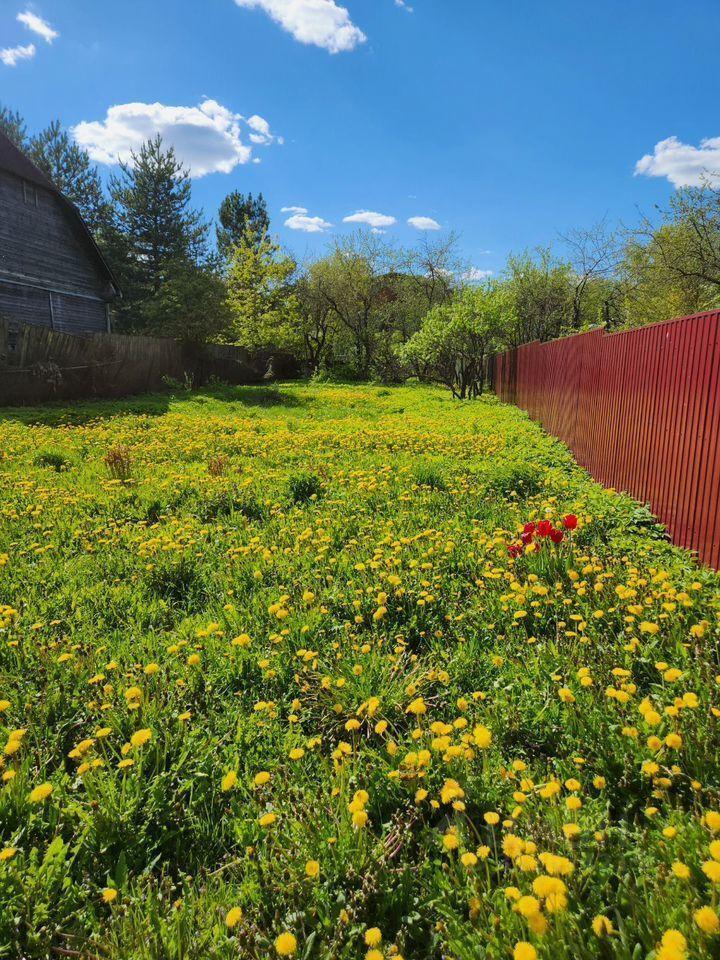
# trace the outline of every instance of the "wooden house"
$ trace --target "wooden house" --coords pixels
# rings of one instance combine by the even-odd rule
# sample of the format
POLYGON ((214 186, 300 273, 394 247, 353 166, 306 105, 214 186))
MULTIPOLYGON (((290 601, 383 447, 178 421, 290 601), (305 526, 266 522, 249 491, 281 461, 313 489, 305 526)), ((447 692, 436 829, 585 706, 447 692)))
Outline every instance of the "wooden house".
POLYGON ((110 332, 110 304, 121 294, 118 285, 78 210, 7 136, 0 132, 0 317, 11 325, 33 324, 68 333, 110 332))

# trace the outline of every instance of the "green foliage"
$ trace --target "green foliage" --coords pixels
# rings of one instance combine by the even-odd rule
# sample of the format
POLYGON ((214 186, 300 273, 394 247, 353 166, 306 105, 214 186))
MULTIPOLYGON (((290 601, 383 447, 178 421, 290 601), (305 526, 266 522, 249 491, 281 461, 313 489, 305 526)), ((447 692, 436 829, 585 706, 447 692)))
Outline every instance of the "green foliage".
POLYGON ((292 347, 297 344, 296 301, 289 284, 297 266, 290 257, 282 254, 278 246, 265 234, 258 240, 252 228, 248 225, 241 241, 233 250, 227 276, 228 302, 231 314, 231 335, 235 341, 250 349, 263 349, 281 347, 292 347))
POLYGON ((236 247, 242 243, 248 231, 255 243, 260 244, 270 228, 270 221, 265 200, 261 192, 256 198, 250 192, 246 195, 234 190, 222 202, 219 209, 216 233, 218 252, 223 262, 229 262, 236 247))
POLYGON ((19 112, 12 110, 4 104, 0 103, 0 129, 15 145, 21 149, 26 149, 27 141, 27 127, 23 117, 19 112))
POLYGON ((107 242, 110 254, 117 267, 124 298, 119 308, 119 327, 140 332, 157 322, 158 314, 165 313, 156 302, 168 282, 187 283, 188 265, 198 265, 204 260, 207 230, 200 213, 191 208, 191 183, 189 175, 177 158, 172 147, 166 149, 159 136, 142 144, 138 153, 133 153, 129 163, 120 165, 120 174, 110 181, 110 192, 114 207, 114 224, 107 242))
POLYGON ((447 490, 447 483, 443 472, 435 465, 428 463, 421 463, 416 466, 413 472, 414 479, 418 485, 432 490, 443 491, 447 490))
POLYGON ((485 479, 487 493, 499 498, 506 499, 516 498, 522 500, 535 495, 541 491, 543 484, 543 474, 540 468, 530 463, 519 462, 501 463, 489 469, 485 479))
POLYGON ((45 450, 37 454, 34 460, 35 466, 47 467, 51 468, 58 473, 68 469, 71 464, 71 462, 63 452, 56 450, 45 450))
POLYGON ((300 504, 310 501, 312 499, 316 499, 322 494, 322 480, 316 475, 311 473, 301 472, 290 476, 288 480, 288 494, 293 503, 300 504))
POLYGON ((223 277, 212 263, 198 264, 186 260, 173 263, 170 274, 156 295, 146 301, 142 308, 147 334, 173 338, 192 345, 226 339, 231 326, 231 315, 227 301, 227 291, 223 277))
POLYGON ((549 249, 540 249, 533 255, 527 252, 509 256, 504 276, 507 292, 513 304, 512 322, 504 329, 504 339, 511 347, 536 340, 546 340, 558 337, 572 329, 572 306, 575 279, 570 264, 555 259, 549 249))
POLYGON ((110 211, 97 169, 92 163, 87 151, 74 142, 58 120, 53 120, 47 128, 30 138, 27 147, 28 156, 49 178, 66 197, 77 206, 90 229, 99 235, 108 229, 110 211))
POLYGON ((441 383, 450 388, 455 398, 464 399, 479 395, 483 388, 486 359, 498 345, 501 337, 514 318, 513 305, 505 287, 490 283, 484 286, 467 287, 449 305, 436 307, 428 313, 421 327, 399 351, 400 357, 411 366, 419 377, 441 383))
POLYGON ((712 873, 719 833, 717 724, 718 577, 662 538, 646 509, 591 482, 563 448, 519 411, 488 398, 460 405, 438 388, 283 385, 277 388, 209 389, 180 396, 13 411, 0 426, 0 644, 0 957, 34 960, 70 955, 121 960, 274 958, 277 935, 292 932, 302 960, 359 960, 372 949, 411 960, 509 960, 518 942, 531 942, 542 960, 628 960, 656 955, 666 930, 680 930, 693 958, 714 957, 716 938, 703 934, 694 915, 703 907, 718 912, 712 873), (517 551, 525 524, 542 520, 566 531, 561 544, 539 538, 517 551), (133 467, 125 484, 110 476, 102 460, 112 450, 133 467), (57 473, 37 460, 41 452, 56 452, 74 467, 57 473), (552 871, 563 893, 530 901, 552 871), (613 922, 614 935, 598 937, 592 923, 601 914, 613 922), (373 926, 383 934, 379 949, 364 943, 373 926), (577 530, 563 527, 566 514, 578 515, 577 530), (232 928, 225 921, 236 906, 243 914, 232 928))

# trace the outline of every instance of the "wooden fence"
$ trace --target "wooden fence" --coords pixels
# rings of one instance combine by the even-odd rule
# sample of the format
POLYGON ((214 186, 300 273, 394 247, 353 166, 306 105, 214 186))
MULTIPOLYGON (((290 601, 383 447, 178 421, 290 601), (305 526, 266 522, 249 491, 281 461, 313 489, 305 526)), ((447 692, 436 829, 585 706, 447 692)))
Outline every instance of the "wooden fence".
POLYGON ((517 405, 570 447, 579 463, 604 485, 619 489, 646 503, 667 527, 674 543, 697 551, 701 559, 712 567, 720 568, 720 312, 710 312, 611 335, 600 329, 547 343, 533 342, 494 357, 490 377, 499 398, 517 405))
POLYGON ((253 384, 271 376, 292 376, 294 372, 290 359, 284 355, 250 354, 241 348, 222 345, 191 346, 167 339, 106 334, 71 335, 32 325, 19 325, 0 319, 0 405, 24 405, 55 399, 78 399, 96 397, 118 397, 163 389, 169 379, 203 384, 213 377, 232 384, 253 384))

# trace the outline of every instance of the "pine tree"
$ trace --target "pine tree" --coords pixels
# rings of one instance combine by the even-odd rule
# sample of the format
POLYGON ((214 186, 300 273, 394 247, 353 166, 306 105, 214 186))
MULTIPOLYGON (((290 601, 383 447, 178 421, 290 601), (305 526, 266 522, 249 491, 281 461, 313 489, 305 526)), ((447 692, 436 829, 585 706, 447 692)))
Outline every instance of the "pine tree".
POLYGON ((111 179, 110 194, 115 206, 110 257, 117 266, 124 295, 118 325, 136 329, 147 327, 143 306, 160 293, 164 284, 190 264, 201 265, 207 258, 207 227, 200 213, 191 208, 191 183, 189 174, 177 157, 172 147, 165 149, 160 136, 142 145, 138 153, 132 153, 130 163, 121 164, 120 175, 111 179))
POLYGON ((218 252, 221 258, 227 262, 231 259, 234 248, 243 242, 248 227, 257 245, 262 239, 269 232, 270 222, 266 202, 261 192, 256 198, 250 193, 245 195, 235 190, 223 200, 219 210, 219 224, 216 229, 218 252))
POLYGON ((20 113, 0 104, 0 129, 20 150, 25 150, 27 145, 27 132, 26 125, 23 118, 20 113))
POLYGON ((107 225, 109 212, 98 170, 93 166, 87 151, 73 142, 58 120, 53 120, 47 128, 30 139, 28 145, 28 154, 35 164, 44 172, 60 191, 78 207, 85 221, 93 232, 99 232, 107 225))

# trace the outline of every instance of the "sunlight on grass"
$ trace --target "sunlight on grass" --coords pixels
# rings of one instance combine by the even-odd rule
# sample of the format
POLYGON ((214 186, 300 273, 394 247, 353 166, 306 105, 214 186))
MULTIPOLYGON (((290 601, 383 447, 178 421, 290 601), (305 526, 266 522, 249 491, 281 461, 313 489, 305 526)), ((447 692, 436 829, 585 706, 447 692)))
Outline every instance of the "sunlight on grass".
POLYGON ((466 960, 712 957, 717 949, 720 822, 718 795, 718 577, 672 546, 644 508, 591 482, 564 449, 518 411, 490 398, 461 404, 435 389, 279 385, 0 413, 0 957, 99 956, 128 960, 294 956, 327 960, 466 960))

